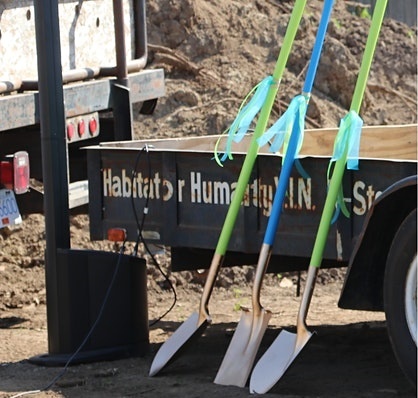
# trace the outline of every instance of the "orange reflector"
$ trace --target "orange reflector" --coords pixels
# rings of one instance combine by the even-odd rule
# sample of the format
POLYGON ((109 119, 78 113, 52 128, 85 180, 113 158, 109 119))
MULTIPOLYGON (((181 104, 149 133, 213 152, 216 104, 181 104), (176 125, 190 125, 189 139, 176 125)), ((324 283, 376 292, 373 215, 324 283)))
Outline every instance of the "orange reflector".
POLYGON ((116 242, 125 241, 127 236, 127 233, 125 229, 121 228, 112 228, 107 231, 108 240, 111 241, 116 242))

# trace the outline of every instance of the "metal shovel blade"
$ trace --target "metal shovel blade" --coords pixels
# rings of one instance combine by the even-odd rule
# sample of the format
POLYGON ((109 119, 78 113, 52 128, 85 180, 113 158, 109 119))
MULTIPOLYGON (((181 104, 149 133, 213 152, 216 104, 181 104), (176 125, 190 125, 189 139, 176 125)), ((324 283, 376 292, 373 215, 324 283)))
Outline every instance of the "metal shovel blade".
POLYGON ((305 328, 303 332, 296 334, 283 330, 277 337, 270 347, 260 359, 253 370, 250 381, 250 393, 264 394, 270 390, 280 379, 310 339, 313 334, 305 328))
POLYGON ((195 336, 199 336, 206 328, 209 322, 208 320, 199 321, 199 313, 194 312, 171 336, 160 348, 153 360, 149 374, 151 377, 155 375, 164 367, 169 364, 169 362, 175 359, 176 355, 180 353, 182 348, 184 348, 185 344, 195 336))
POLYGON ((244 387, 247 381, 253 365, 254 360, 272 314, 269 310, 262 309, 259 315, 255 315, 247 309, 243 308, 243 312, 240 320, 216 377, 213 383, 224 385, 232 385, 240 387, 244 387))
POLYGON ((260 253, 255 275, 252 296, 252 311, 243 307, 242 315, 215 379, 214 383, 218 384, 244 387, 247 381, 253 365, 254 360, 272 314, 271 312, 263 308, 260 302, 260 293, 263 279, 268 265, 271 252, 271 246, 263 243, 260 253))
POLYGON ((265 393, 277 383, 313 335, 308 329, 306 325, 306 317, 313 292, 318 268, 313 266, 309 266, 306 283, 298 313, 297 324, 297 333, 291 333, 283 330, 259 360, 254 369, 250 381, 250 393, 265 393))
POLYGON ((217 253, 215 253, 212 259, 208 274, 203 290, 200 305, 199 312, 194 312, 170 337, 159 349, 152 363, 149 375, 152 376, 156 375, 161 369, 176 358, 180 352, 184 350, 187 342, 194 340, 200 336, 206 328, 209 323, 211 323, 211 318, 208 311, 208 303, 218 272, 223 260, 223 256, 217 253))

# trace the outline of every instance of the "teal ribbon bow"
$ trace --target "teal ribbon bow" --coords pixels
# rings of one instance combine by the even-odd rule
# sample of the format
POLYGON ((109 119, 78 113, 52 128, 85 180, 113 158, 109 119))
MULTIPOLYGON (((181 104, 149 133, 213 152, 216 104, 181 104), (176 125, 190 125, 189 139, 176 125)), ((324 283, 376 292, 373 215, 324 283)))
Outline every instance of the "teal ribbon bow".
POLYGON ((331 161, 331 163, 336 161, 343 156, 347 145, 348 145, 347 156, 347 169, 352 170, 358 170, 360 140, 363 121, 355 111, 351 110, 340 122, 340 127, 334 143, 334 149, 331 161))
MULTIPOLYGON (((343 156, 347 156, 346 164, 347 170, 358 170, 360 141, 363 121, 355 111, 351 110, 340 122, 340 126, 334 144, 333 154, 328 167, 327 177, 330 181, 331 170, 332 164, 343 156)), ((343 190, 341 185, 337 200, 336 210, 332 219, 332 223, 335 223, 341 211, 348 219, 350 214, 346 207, 344 200, 343 190)))
POLYGON ((295 154, 295 166, 303 178, 310 178, 302 167, 297 158, 303 142, 304 136, 304 126, 309 97, 302 95, 298 95, 293 98, 287 109, 279 119, 257 140, 259 146, 263 146, 269 142, 271 142, 269 150, 271 152, 278 152, 283 146, 283 156, 282 163, 284 160, 288 143, 295 123, 298 123, 299 137, 297 147, 295 154))
POLYGON ((284 153, 294 124, 298 122, 300 133, 296 155, 300 150, 303 140, 304 122, 307 109, 307 99, 303 95, 299 95, 293 98, 287 110, 283 114, 257 141, 259 146, 263 146, 269 142, 272 141, 269 151, 272 152, 277 152, 284 146, 284 153), (298 115, 298 121, 296 119, 298 115))
POLYGON ((219 143, 219 140, 216 146, 214 155, 217 162, 220 166, 228 157, 231 161, 233 158, 232 153, 232 142, 240 142, 243 138, 248 130, 252 122, 264 103, 269 89, 272 84, 274 84, 274 80, 272 76, 268 76, 256 85, 247 95, 240 107, 238 114, 227 131, 228 137, 224 155, 219 159, 217 148, 219 143), (253 95, 250 101, 244 106, 248 99, 253 93, 253 95))

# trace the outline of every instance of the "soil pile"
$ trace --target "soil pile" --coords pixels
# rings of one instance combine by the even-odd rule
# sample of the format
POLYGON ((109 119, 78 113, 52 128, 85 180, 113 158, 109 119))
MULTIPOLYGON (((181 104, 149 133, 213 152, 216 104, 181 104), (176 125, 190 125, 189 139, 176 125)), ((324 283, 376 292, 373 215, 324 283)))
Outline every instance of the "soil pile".
MULTIPOLYGON (((252 87, 273 71, 293 5, 292 1, 277 1, 226 2, 195 0, 168 3, 163 0, 154 0, 148 4, 148 27, 150 47, 150 67, 163 67, 166 74, 167 96, 159 101, 156 111, 151 118, 140 116, 141 128, 137 131, 138 137, 144 138, 144 134, 159 137, 217 134, 225 130, 235 117, 241 102, 252 87)), ((369 10, 351 2, 337 1, 331 19, 308 111, 307 128, 336 127, 349 108, 370 25, 369 10)), ((361 113, 365 125, 404 124, 415 123, 417 116, 417 84, 416 29, 387 18, 382 28, 372 67, 361 113)), ((309 1, 285 71, 271 119, 275 121, 287 107, 291 99, 301 91, 322 9, 322 1, 309 1)))

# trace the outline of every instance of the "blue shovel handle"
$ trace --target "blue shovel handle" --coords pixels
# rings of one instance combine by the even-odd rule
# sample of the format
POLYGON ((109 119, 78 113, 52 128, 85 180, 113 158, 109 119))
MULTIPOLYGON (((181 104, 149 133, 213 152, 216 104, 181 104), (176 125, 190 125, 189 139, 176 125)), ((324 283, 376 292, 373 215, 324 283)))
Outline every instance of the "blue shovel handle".
MULTIPOLYGON (((263 242, 268 245, 273 245, 283 207, 284 200, 291 172, 295 159, 299 140, 301 133, 297 115, 294 123, 289 141, 289 145, 286 152, 285 157, 280 174, 278 185, 274 198, 263 242)), ((306 95, 311 92, 318 65, 328 25, 333 6, 334 0, 324 0, 323 12, 322 13, 308 69, 303 88, 303 93, 306 95)), ((299 113, 300 109, 296 112, 299 113)))
POLYGON ((327 28, 332 10, 333 6, 334 0, 325 0, 324 3, 323 10, 318 29, 314 45, 312 52, 310 61, 303 88, 303 93, 310 93, 312 89, 322 49, 326 33, 327 28))
POLYGON ((299 123, 297 122, 299 118, 299 110, 297 110, 296 120, 293 126, 284 160, 280 174, 278 185, 275 194, 264 238, 264 244, 273 245, 274 240, 282 211, 285 196, 290 176, 297 150, 299 138, 301 132, 299 123))

